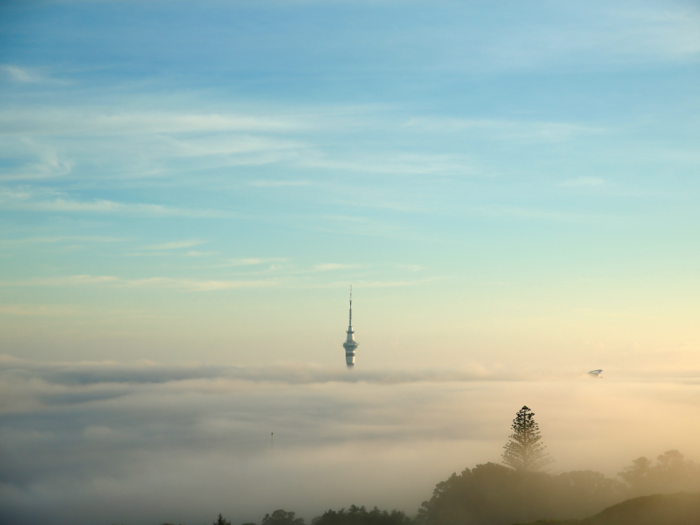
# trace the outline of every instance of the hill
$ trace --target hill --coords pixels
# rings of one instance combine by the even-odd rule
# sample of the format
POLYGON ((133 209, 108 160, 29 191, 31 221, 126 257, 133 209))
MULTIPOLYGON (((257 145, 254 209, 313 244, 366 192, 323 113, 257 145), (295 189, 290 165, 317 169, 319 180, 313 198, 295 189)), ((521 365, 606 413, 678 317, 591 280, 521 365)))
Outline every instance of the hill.
POLYGON ((540 520, 526 525, 696 525, 700 524, 700 493, 688 493, 682 492, 675 494, 659 494, 631 499, 609 507, 596 515, 582 520, 540 520))

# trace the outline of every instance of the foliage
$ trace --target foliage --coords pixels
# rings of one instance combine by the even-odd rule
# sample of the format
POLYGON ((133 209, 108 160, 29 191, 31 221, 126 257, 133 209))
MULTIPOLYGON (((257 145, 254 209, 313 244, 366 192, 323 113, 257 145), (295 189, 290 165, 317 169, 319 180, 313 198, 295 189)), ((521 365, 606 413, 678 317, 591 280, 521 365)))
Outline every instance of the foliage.
POLYGON ((295 518, 295 512, 288 512, 282 509, 278 509, 271 514, 266 514, 262 520, 261 525, 304 525, 304 518, 295 518))
POLYGON ((659 493, 669 493, 683 491, 700 491, 700 466, 684 458, 683 454, 676 450, 671 450, 657 457, 657 465, 652 465, 651 461, 644 457, 634 460, 632 466, 626 468, 618 474, 629 486, 631 494, 640 495, 659 493))
POLYGON ((570 521, 554 522, 550 520, 583 519, 628 498, 646 494, 683 491, 700 492, 700 466, 686 459, 677 451, 669 451, 658 457, 655 465, 646 458, 640 458, 619 474, 623 482, 589 470, 552 474, 523 469, 513 469, 492 463, 483 464, 454 475, 436 486, 431 499, 424 502, 419 510, 417 520, 420 525, 509 525, 540 520, 539 524, 552 523, 574 523, 570 521))
MULTIPOLYGON (((646 458, 639 458, 618 474, 623 481, 609 478, 600 473, 588 470, 553 474, 525 468, 511 468, 493 463, 481 464, 456 474, 437 484, 430 500, 423 502, 414 521, 396 509, 390 512, 353 505, 346 509, 328 510, 321 516, 314 518, 311 525, 509 525, 529 522, 533 525, 586 525, 640 524, 624 516, 647 515, 638 509, 647 509, 649 515, 671 517, 675 516, 668 508, 668 501, 679 501, 680 508, 685 509, 678 516, 685 516, 686 509, 697 509, 696 519, 700 512, 700 494, 686 501, 677 495, 670 499, 657 498, 619 506, 614 504, 633 497, 653 493, 687 491, 700 492, 700 466, 688 460, 678 451, 672 450, 658 456, 656 465, 646 458), (606 512, 595 515, 607 507, 606 512)), ((304 525, 304 519, 296 517, 295 513, 279 509, 263 517, 261 525, 304 525)), ((524 414, 523 420, 534 422, 529 408, 524 407, 518 414, 524 414)), ((232 525, 220 515, 213 525, 232 525)), ((673 522, 661 520, 649 523, 668 525, 673 522)), ((535 423, 533 433, 540 435, 535 423)), ((687 523, 700 523, 700 518, 687 523)))
POLYGON ((423 503, 418 512, 417 522, 421 525, 504 525, 541 519, 559 519, 589 516, 624 498, 621 484, 594 471, 577 471, 557 475, 523 470, 514 470, 492 462, 470 469, 466 469, 459 475, 455 474, 437 485, 431 499, 423 503))
POLYGON ((213 522, 213 525, 231 525, 231 521, 227 520, 223 518, 222 514, 219 514, 217 520, 213 522))
POLYGON ((376 507, 368 512, 364 506, 360 507, 353 505, 348 510, 342 509, 338 511, 330 510, 326 511, 322 516, 316 518, 312 521, 312 525, 411 525, 411 520, 404 513, 393 509, 391 512, 381 511, 376 507))
POLYGON ((512 425, 513 434, 509 435, 509 442, 504 446, 503 463, 517 470, 536 471, 554 461, 545 451, 546 446, 542 444, 538 425, 534 419, 534 414, 527 406, 523 406, 517 413, 512 425))
POLYGON ((578 525, 582 522, 579 520, 537 520, 537 521, 525 524, 514 524, 517 525, 578 525))

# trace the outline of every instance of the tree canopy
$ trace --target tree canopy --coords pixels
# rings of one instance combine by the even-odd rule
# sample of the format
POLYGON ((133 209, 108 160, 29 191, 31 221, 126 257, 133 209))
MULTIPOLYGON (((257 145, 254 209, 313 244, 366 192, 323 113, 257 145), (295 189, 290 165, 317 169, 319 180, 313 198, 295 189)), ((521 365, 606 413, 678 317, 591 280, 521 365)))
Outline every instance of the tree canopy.
POLYGON ((455 474, 437 485, 430 500, 424 502, 418 512, 418 525, 508 525, 540 519, 582 518, 598 512, 606 507, 623 499, 622 484, 593 471, 575 471, 557 475, 523 470, 517 470, 493 463, 477 465, 474 469, 466 469, 459 475, 455 474))
POLYGON ((633 465, 626 468, 618 474, 630 487, 632 493, 639 496, 657 493, 685 491, 700 491, 700 466, 684 458, 683 454, 676 450, 671 450, 657 457, 657 464, 653 465, 651 461, 645 457, 641 457, 633 461, 633 465))
POLYGON ((418 525, 509 525, 537 520, 543 524, 551 520, 579 519, 594 515, 607 507, 628 499, 651 494, 686 492, 700 492, 700 466, 688 460, 678 451, 672 449, 659 456, 655 464, 646 458, 639 458, 618 474, 621 480, 609 478, 601 473, 589 470, 565 472, 558 474, 511 468, 493 463, 482 464, 452 476, 436 485, 430 500, 424 501, 418 512, 418 525))
POLYGON ((368 512, 364 506, 360 507, 353 505, 346 510, 343 508, 338 511, 330 510, 326 511, 322 516, 316 518, 312 521, 312 525, 411 525, 411 520, 404 513, 396 510, 390 512, 379 510, 376 506, 368 512))
POLYGON ((262 520, 261 525, 304 525, 304 518, 295 518, 295 512, 288 512, 282 509, 277 509, 271 514, 266 514, 262 520))
POLYGON ((513 431, 504 447, 505 450, 502 455, 503 463, 517 470, 536 471, 554 461, 545 451, 546 446, 541 441, 541 437, 538 425, 534 419, 534 414, 528 406, 523 406, 517 413, 511 427, 513 431))
POLYGON ((213 522, 213 525, 231 525, 231 521, 224 519, 221 513, 218 516, 217 520, 213 522))

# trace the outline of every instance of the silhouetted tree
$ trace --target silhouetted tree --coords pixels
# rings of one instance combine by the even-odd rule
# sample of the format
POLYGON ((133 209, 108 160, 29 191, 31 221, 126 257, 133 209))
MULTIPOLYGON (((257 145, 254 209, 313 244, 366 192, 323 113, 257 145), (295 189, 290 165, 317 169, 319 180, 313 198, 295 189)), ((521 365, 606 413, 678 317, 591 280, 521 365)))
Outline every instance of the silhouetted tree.
POLYGON ((261 525, 304 525, 304 518, 295 518, 295 512, 288 512, 282 509, 278 509, 271 514, 266 514, 261 523, 261 525))
POLYGON ((512 469, 492 462, 464 470, 460 475, 455 474, 437 485, 430 500, 424 502, 418 512, 418 525, 510 525, 540 519, 584 518, 624 499, 620 489, 621 484, 598 473, 590 471, 578 471, 557 475, 512 469))
POLYGON ((402 512, 395 510, 389 512, 379 510, 376 506, 368 512, 364 506, 360 507, 353 505, 347 510, 343 509, 338 511, 330 510, 326 511, 323 515, 312 520, 312 525, 411 525, 411 520, 402 512))
POLYGON ((630 486, 634 493, 641 493, 646 492, 650 485, 651 472, 652 462, 644 456, 633 460, 633 465, 630 467, 626 467, 623 471, 617 474, 630 486))
POLYGON ((552 476, 552 491, 558 501, 565 503, 570 516, 584 516, 623 500, 627 495, 624 485, 617 480, 609 478, 598 472, 588 470, 584 471, 572 471, 552 476))
POLYGON ((217 520, 213 522, 213 525, 231 525, 231 521, 227 520, 223 518, 222 514, 219 514, 217 520))
POLYGON ((423 503, 416 520, 422 525, 509 525, 518 521, 530 521, 535 519, 557 517, 550 512, 546 500, 550 499, 547 474, 513 470, 495 463, 488 463, 464 470, 460 475, 454 474, 445 481, 438 483, 430 500, 423 503))
POLYGON ((630 487, 631 494, 636 496, 657 493, 685 491, 700 491, 700 466, 684 458, 683 454, 676 450, 671 450, 657 457, 657 464, 653 465, 649 459, 641 457, 633 461, 633 465, 626 468, 618 474, 630 487))
POLYGON ((513 434, 509 435, 509 442, 504 446, 503 463, 517 470, 530 471, 536 471, 554 461, 545 451, 545 447, 542 443, 538 425, 534 419, 534 414, 527 406, 523 406, 517 413, 512 425, 513 434))

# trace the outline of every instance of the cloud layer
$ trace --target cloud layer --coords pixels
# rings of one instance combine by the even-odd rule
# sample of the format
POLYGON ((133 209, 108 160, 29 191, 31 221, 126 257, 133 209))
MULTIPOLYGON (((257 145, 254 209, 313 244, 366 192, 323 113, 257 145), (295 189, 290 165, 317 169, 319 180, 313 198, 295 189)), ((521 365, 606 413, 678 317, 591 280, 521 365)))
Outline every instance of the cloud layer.
POLYGON ((299 512, 308 519, 328 508, 359 504, 399 507, 412 514, 434 485, 454 471, 482 462, 499 460, 513 414, 525 402, 535 410, 551 453, 558 461, 555 469, 594 468, 613 474, 642 453, 651 456, 676 447, 692 458, 700 453, 692 435, 700 393, 700 376, 590 379, 583 374, 536 376, 536 372, 495 371, 476 366, 470 370, 333 370, 315 366, 230 367, 141 365, 34 363, 7 357, 0 360, 2 477, 4 520, 15 524, 50 518, 53 523, 152 523, 169 520, 193 523, 207 521, 221 511, 235 520, 259 520, 263 513, 282 507, 299 512))

